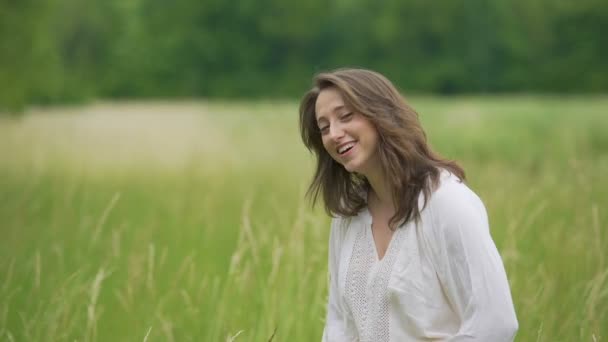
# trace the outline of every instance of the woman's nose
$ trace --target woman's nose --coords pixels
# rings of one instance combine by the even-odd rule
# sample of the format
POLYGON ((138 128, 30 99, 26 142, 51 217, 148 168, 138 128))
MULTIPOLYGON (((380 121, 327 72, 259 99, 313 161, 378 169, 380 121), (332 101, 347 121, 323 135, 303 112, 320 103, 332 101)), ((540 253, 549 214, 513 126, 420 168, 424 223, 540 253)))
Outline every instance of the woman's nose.
POLYGON ((329 126, 329 134, 332 139, 336 140, 344 136, 344 130, 340 123, 335 123, 329 126))

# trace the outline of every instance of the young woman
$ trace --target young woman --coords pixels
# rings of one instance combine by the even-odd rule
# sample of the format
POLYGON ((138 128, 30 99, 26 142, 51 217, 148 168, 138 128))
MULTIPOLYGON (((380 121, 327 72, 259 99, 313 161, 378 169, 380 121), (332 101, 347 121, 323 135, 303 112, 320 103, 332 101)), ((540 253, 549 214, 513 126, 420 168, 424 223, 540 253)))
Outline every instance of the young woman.
POLYGON ((518 325, 507 279, 501 258, 490 235, 485 207, 479 197, 465 185, 464 170, 454 162, 443 159, 429 148, 417 115, 387 78, 373 71, 358 69, 342 69, 320 74, 314 78, 314 86, 303 98, 300 108, 300 126, 303 142, 317 157, 316 171, 308 193, 314 201, 322 194, 326 210, 333 216, 329 244, 329 295, 323 341, 331 342, 352 341, 484 341, 488 342, 513 341, 518 325))

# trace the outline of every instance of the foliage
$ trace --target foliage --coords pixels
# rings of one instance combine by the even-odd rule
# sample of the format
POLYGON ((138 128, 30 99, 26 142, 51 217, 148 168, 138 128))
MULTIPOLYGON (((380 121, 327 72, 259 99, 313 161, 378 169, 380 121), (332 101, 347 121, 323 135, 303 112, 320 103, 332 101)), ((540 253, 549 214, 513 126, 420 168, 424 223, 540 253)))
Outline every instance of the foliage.
POLYGON ((0 91, 0 108, 13 109, 32 103, 71 102, 96 97, 290 97, 300 95, 308 85, 311 75, 318 71, 344 66, 362 66, 384 72, 407 92, 466 93, 520 91, 549 92, 605 92, 608 88, 608 52, 601 35, 608 29, 608 4, 602 0, 562 1, 544 0, 452 1, 342 0, 329 2, 316 0, 287 2, 275 0, 206 1, 176 0, 169 3, 157 0, 25 0, 21 1, 3 0, 0 6, 0 75, 4 83, 0 91))

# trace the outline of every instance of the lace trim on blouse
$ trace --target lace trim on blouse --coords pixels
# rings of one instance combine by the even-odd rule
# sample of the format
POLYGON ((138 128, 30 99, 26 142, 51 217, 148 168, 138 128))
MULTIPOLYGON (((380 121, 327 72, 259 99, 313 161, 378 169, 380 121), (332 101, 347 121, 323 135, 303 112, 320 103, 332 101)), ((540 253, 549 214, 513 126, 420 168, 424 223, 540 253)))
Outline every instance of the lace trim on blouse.
POLYGON ((382 259, 378 260, 371 229, 371 217, 359 231, 355 239, 353 250, 346 275, 345 294, 346 300, 351 309, 359 337, 359 342, 376 342, 389 341, 389 301, 387 287, 390 276, 404 236, 402 227, 396 230, 382 259))

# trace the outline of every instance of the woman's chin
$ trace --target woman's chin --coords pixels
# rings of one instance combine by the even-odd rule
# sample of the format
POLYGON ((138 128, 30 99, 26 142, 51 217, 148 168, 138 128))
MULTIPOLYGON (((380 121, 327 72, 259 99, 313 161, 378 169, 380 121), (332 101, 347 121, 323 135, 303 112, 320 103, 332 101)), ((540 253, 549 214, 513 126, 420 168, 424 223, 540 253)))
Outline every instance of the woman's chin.
POLYGON ((348 164, 343 164, 344 168, 350 173, 360 173, 359 166, 353 163, 346 163, 348 164))

